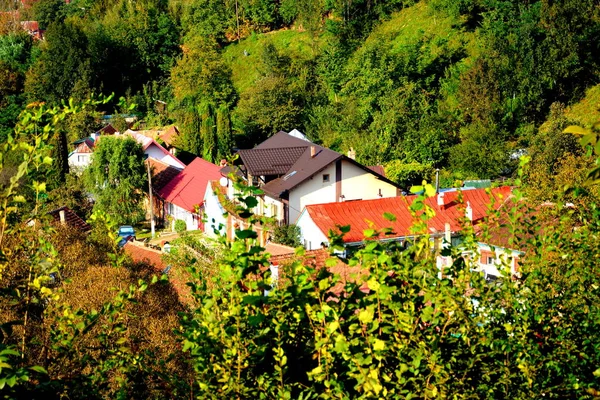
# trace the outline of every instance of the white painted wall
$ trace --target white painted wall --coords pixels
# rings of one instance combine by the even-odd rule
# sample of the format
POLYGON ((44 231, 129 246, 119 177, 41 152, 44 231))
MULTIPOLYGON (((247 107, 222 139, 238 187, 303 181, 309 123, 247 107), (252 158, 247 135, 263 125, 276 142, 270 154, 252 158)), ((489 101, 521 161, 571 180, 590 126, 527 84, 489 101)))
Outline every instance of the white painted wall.
POLYGON ((226 235, 227 219, 222 215, 225 213, 225 209, 221 205, 216 194, 213 191, 210 183, 208 183, 204 198, 204 211, 206 215, 206 221, 204 227, 204 232, 211 237, 216 237, 215 229, 222 235, 226 235))
POLYGON ((167 214, 173 217, 173 221, 178 220, 183 220, 186 222, 187 230, 198 230, 198 218, 200 217, 174 204, 166 202, 167 214))
POLYGON ((334 162, 322 171, 305 181, 290 192, 289 197, 289 222, 293 223, 297 220, 305 206, 315 204, 319 204, 336 202, 336 185, 335 181, 336 177, 335 164, 334 162), (329 174, 329 182, 323 182, 323 176, 329 174))
POLYGON ((179 168, 185 168, 185 165, 177 160, 174 156, 169 153, 165 153, 153 143, 145 150, 145 154, 149 157, 153 158, 169 165, 179 168))
POLYGON ((477 254, 478 263, 482 271, 483 271, 487 274, 500 277, 502 276, 506 276, 509 271, 506 269, 510 268, 510 275, 513 275, 517 273, 517 266, 518 260, 522 254, 520 252, 500 247, 492 247, 483 243, 478 243, 479 250, 479 254, 477 254), (493 258, 492 263, 485 262, 481 262, 481 254, 485 255, 487 259, 489 252, 493 252, 495 256, 489 256, 493 258))
POLYGON ((92 153, 82 153, 74 152, 69 155, 68 159, 68 163, 70 167, 76 170, 80 171, 86 168, 91 162, 91 157, 92 153))
POLYGON ((345 201, 352 200, 365 200, 392 197, 397 197, 397 188, 390 184, 379 179, 374 175, 343 159, 342 164, 342 188, 341 192, 345 201), (379 190, 381 190, 381 196, 379 196, 379 190))
POLYGON ((283 221, 284 217, 284 205, 281 201, 277 200, 265 195, 261 202, 262 208, 258 211, 263 215, 269 217, 273 217, 279 221, 283 221))
POLYGON ((328 244, 328 239, 326 235, 319 229, 310 216, 308 212, 304 209, 296 223, 300 228, 301 233, 300 235, 301 241, 304 246, 307 250, 312 250, 319 249, 323 247, 320 243, 324 243, 328 244))

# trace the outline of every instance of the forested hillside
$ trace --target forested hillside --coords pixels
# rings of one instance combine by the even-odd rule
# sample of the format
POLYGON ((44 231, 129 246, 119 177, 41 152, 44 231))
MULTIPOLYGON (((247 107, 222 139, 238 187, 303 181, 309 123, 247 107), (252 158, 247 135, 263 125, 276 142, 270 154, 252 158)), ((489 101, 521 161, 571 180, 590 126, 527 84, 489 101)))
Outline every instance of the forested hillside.
MULTIPOLYGON (((431 0, 427 1, 269 0, 148 0, 136 1, 40 0, 20 10, 20 20, 36 20, 45 31, 43 41, 33 40, 5 16, 0 37, 0 138, 4 138, 28 102, 58 103, 65 99, 83 100, 93 94, 115 94, 114 102, 78 115, 67 122, 69 139, 76 140, 99 127, 99 113, 118 114, 117 98, 123 97, 137 105, 137 112, 147 127, 177 124, 184 135, 179 147, 212 161, 230 154, 232 147, 249 147, 280 130, 300 129, 315 141, 343 153, 354 147, 359 162, 386 165, 388 174, 405 185, 429 178, 434 168, 442 168, 443 182, 449 184, 458 178, 496 178, 513 174, 518 153, 544 151, 534 144, 546 133, 540 126, 557 115, 550 110, 565 109, 564 122, 553 128, 552 137, 571 120, 589 124, 597 113, 593 87, 599 82, 600 34, 599 7, 595 0, 573 1, 431 0)), ((563 153, 543 156, 559 160, 563 153)))
MULTIPOLYGON (((600 399, 600 122, 600 0, 0 0, 0 398, 17 399, 458 399, 600 399), (344 179, 341 163, 356 164, 334 153, 328 163, 337 178, 331 204, 305 204, 302 215, 309 219, 314 208, 319 250, 281 246, 302 244, 301 225, 279 218, 285 202, 270 202, 265 186, 234 168, 224 181, 221 167, 196 159, 188 167, 148 136, 87 137, 109 122, 119 131, 179 126, 176 148, 218 164, 239 148, 251 147, 281 130, 305 132, 312 141, 343 153, 352 149, 363 165, 383 165, 395 198, 373 190, 371 199, 346 198, 337 189, 344 180, 361 196, 366 192, 353 173, 344 179), (429 184, 438 168, 442 186, 459 186, 466 178, 507 181, 501 188, 441 191, 429 184), (70 170, 67 157, 76 139, 88 164, 86 171, 70 170), (179 205, 166 200, 183 196, 187 214, 170 213, 179 205), (165 170, 170 191, 154 188, 165 170), (155 232, 156 211, 163 213, 165 229, 155 232), (161 160, 153 158, 145 146, 155 145, 161 160), (401 189, 414 184, 412 196, 400 196, 401 189), (273 257, 266 247, 287 251, 273 257), (349 226, 349 217, 367 229, 349 226)), ((327 150, 282 133, 295 146, 278 148, 274 155, 300 148, 301 161, 319 166, 327 150)), ((319 176, 295 169, 280 180, 295 176, 334 189, 329 171, 319 176)), ((380 183, 379 168, 359 170, 380 183)), ((324 202, 320 186, 309 197, 324 202)))

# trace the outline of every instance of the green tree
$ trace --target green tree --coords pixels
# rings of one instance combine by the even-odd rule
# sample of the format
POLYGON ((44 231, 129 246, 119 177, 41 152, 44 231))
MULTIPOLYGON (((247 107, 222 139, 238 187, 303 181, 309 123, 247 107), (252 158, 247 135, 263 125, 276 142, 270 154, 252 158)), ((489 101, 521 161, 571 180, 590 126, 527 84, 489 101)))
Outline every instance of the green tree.
POLYGON ((145 216, 143 205, 147 183, 146 169, 144 161, 144 153, 140 144, 127 137, 103 137, 96 146, 91 163, 84 173, 87 188, 94 195, 95 201, 94 210, 101 210, 109 215, 120 224, 132 224, 143 220, 145 216))
POLYGON ((231 128, 226 125, 222 119, 220 125, 218 114, 227 115, 229 110, 237 99, 237 95, 231 81, 231 70, 225 63, 217 49, 214 40, 201 37, 192 37, 185 45, 184 54, 172 71, 171 83, 173 87, 175 101, 177 106, 176 116, 182 131, 182 137, 180 141, 183 150, 199 156, 205 156, 207 160, 213 160, 219 152, 219 146, 225 146, 230 142, 231 128), (226 142, 222 144, 216 142, 221 138, 226 142))
POLYGON ((25 85, 25 90, 30 101, 45 101, 55 104, 66 98, 75 97, 80 100, 87 96, 92 90, 92 77, 91 62, 88 50, 88 40, 82 29, 72 22, 67 22, 51 25, 46 34, 46 45, 39 58, 28 72, 25 85))

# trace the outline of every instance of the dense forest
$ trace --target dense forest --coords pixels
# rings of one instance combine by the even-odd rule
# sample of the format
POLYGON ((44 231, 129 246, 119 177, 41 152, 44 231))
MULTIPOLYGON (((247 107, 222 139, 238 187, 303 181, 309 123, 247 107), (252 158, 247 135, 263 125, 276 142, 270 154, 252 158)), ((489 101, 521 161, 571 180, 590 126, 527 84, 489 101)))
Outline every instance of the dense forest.
MULTIPOLYGON (((295 0, 0 0, 0 398, 34 399, 175 398, 224 399, 463 399, 600 398, 600 259, 597 246, 600 235, 600 111, 600 2, 596 0, 295 0), (97 204, 117 203, 112 215, 140 213, 146 179, 142 148, 132 141, 106 142, 97 152, 102 167, 92 166, 84 179, 69 173, 65 157, 73 142, 101 128, 109 115, 116 128, 125 129, 130 113, 138 117, 132 128, 180 127, 178 148, 216 163, 237 149, 251 147, 278 131, 299 129, 315 142, 343 153, 354 148, 359 163, 384 166, 387 176, 406 187, 417 184, 411 210, 414 238, 410 244, 374 240, 387 231, 382 227, 365 230, 365 244, 344 262, 345 275, 334 271, 341 261, 333 256, 317 269, 302 248, 280 266, 277 281, 271 273, 271 256, 260 246, 252 225, 266 222, 252 212, 262 191, 237 179, 234 211, 250 223, 235 230, 236 240, 213 239, 183 231, 164 260, 169 270, 131 259, 119 245, 117 218, 93 208, 88 193, 94 185, 97 204), (437 192, 429 184, 438 168, 443 187, 468 179, 508 180, 513 187, 507 203, 474 225, 461 219, 461 244, 435 242, 426 223, 436 212, 424 203, 437 192), (522 253, 518 274, 490 282, 474 266, 477 243, 500 233, 507 246, 522 253), (64 205, 88 221, 87 234, 55 222, 48 212, 64 205), (111 163, 136 157, 136 171, 105 180, 111 163), (38 21, 44 39, 37 39, 23 29, 22 21, 38 21), (436 265, 438 255, 454 260, 447 268, 436 265)), ((341 250, 344 227, 331 236, 331 250, 341 250)), ((510 271, 505 259, 499 270, 510 271)))
POLYGON ((83 100, 94 94, 115 94, 114 101, 70 119, 66 128, 70 142, 99 128, 99 114, 123 114, 116 101, 122 97, 138 106, 136 111, 147 128, 176 124, 183 133, 180 148, 213 161, 229 154, 233 147, 250 147, 277 131, 298 129, 308 134, 309 139, 343 153, 354 147, 359 162, 369 165, 383 164, 391 177, 408 185, 430 177, 435 168, 442 169, 442 182, 450 186, 456 179, 491 179, 512 176, 518 156, 527 152, 537 155, 542 168, 553 173, 566 152, 577 153, 576 146, 564 144, 559 131, 570 122, 582 123, 583 114, 567 116, 569 107, 580 103, 591 90, 591 103, 598 99, 600 11, 595 0, 575 1, 430 0, 418 2, 407 0, 382 1, 314 0, 158 0, 146 1, 40 0, 20 11, 20 20, 36 20, 45 31, 43 41, 34 41, 6 16, 0 38, 0 139, 5 138, 21 111, 30 101, 57 104, 68 98, 83 100))

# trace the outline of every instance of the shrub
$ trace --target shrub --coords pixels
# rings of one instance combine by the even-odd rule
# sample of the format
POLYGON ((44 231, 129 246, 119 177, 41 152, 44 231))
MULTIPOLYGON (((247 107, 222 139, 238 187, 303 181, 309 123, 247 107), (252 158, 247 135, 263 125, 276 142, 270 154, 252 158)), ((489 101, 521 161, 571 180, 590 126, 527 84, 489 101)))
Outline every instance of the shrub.
POLYGON ((293 224, 288 225, 283 225, 275 227, 271 238, 273 242, 292 247, 296 247, 301 246, 300 233, 301 235, 300 229, 297 225, 293 224))
POLYGON ((187 231, 187 225, 185 221, 180 219, 177 219, 174 224, 174 228, 177 233, 180 234, 181 234, 187 231))

